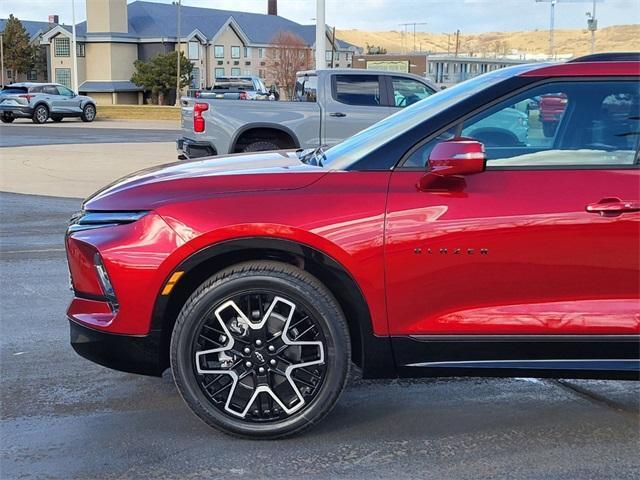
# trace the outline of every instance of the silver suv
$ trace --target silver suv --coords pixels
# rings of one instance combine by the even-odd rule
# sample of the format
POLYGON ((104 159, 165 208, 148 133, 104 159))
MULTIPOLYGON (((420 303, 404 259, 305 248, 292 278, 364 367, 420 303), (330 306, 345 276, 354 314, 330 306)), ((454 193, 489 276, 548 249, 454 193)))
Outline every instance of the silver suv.
POLYGON ((50 118, 55 122, 60 122, 65 117, 79 117, 85 122, 91 122, 95 119, 97 111, 95 101, 90 97, 77 94, 63 85, 52 83, 16 83, 5 86, 0 92, 0 120, 4 123, 11 123, 17 118, 31 118, 34 123, 40 124, 44 123, 50 118))

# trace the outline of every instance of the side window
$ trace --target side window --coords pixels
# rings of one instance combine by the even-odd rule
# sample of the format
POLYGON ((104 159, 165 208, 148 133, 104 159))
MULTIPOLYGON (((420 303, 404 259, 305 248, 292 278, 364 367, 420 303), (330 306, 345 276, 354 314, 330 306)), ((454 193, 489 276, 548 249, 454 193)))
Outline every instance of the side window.
POLYGON ((635 161, 640 131, 638 104, 639 91, 636 82, 625 82, 603 81, 599 82, 564 82, 537 87, 510 100, 505 101, 464 122, 461 136, 477 139, 485 144, 488 159, 487 166, 571 166, 632 165, 635 161))
POLYGON ((347 75, 335 75, 334 96, 335 100, 343 104, 361 106, 379 106, 381 102, 380 99, 380 92, 379 77, 374 75, 356 75, 351 74, 347 75))
POLYGON ((412 79, 395 76, 391 78, 395 106, 403 108, 411 105, 429 96, 435 92, 422 83, 412 79))
POLYGON ((317 102, 317 89, 318 81, 317 76, 308 76, 306 77, 299 77, 297 80, 295 90, 295 100, 303 102, 317 102))
POLYGON ((59 95, 66 96, 74 96, 74 93, 69 89, 63 86, 58 86, 56 87, 59 95))
POLYGON ((558 166, 623 166, 637 163, 640 138, 640 90, 634 81, 575 82, 552 83, 537 87, 506 100, 475 115, 436 138, 431 140, 416 148, 404 162, 403 167, 424 168, 429 155, 435 144, 458 136, 476 139, 485 145, 488 167, 528 166, 533 167, 558 166))
POLYGON ((49 85, 47 85, 43 87, 43 93, 47 94, 48 95, 57 95, 59 94, 57 89, 55 86, 49 85))

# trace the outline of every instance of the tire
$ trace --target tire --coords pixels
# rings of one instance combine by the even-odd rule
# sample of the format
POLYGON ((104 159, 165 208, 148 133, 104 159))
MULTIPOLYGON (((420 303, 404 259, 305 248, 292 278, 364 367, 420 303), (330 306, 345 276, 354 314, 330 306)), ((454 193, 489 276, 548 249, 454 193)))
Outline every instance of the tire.
POLYGON ((543 131, 543 135, 548 138, 553 137, 555 133, 557 126, 557 122, 544 122, 542 123, 543 131))
POLYGON ((268 141, 255 141, 246 145, 242 148, 242 152, 245 153, 253 152, 266 151, 278 150, 282 148, 274 141, 268 141))
POLYGON ((350 342, 346 320, 336 300, 325 286, 305 271, 284 263, 264 261, 237 264, 218 273, 203 283, 189 298, 180 312, 173 331, 170 348, 171 369, 179 392, 193 413, 210 426, 229 434, 251 439, 274 439, 296 434, 318 422, 330 412, 345 386, 350 364, 350 342))
POLYGON ((12 123, 15 119, 15 117, 13 115, 9 114, 2 114, 4 115, 0 116, 0 121, 3 123, 12 123))
POLYGON ((35 108, 32 114, 32 119, 33 123, 40 124, 44 124, 48 120, 49 116, 49 110, 47 106, 43 104, 38 104, 35 108))
POLYGON ((52 121, 58 123, 62 121, 63 119, 63 115, 57 114, 52 114, 51 117, 52 121))
POLYGON ((91 122, 95 119, 97 112, 95 105, 94 105, 90 103, 86 105, 85 105, 82 111, 81 118, 83 122, 91 122))

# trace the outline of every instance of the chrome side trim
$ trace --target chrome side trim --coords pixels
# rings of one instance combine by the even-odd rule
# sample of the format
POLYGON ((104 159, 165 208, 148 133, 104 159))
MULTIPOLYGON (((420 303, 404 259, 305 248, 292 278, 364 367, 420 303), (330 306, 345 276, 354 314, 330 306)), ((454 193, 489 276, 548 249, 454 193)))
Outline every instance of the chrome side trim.
POLYGON ((407 367, 433 368, 458 368, 481 369, 550 369, 603 370, 611 370, 640 371, 640 360, 610 359, 545 359, 543 360, 492 360, 458 361, 423 362, 408 364, 407 367))
POLYGON ((541 335, 475 335, 410 335, 409 338, 418 341, 447 341, 466 342, 490 341, 525 342, 534 341, 567 342, 586 341, 590 342, 599 341, 640 341, 640 334, 610 335, 557 335, 553 334, 541 335))

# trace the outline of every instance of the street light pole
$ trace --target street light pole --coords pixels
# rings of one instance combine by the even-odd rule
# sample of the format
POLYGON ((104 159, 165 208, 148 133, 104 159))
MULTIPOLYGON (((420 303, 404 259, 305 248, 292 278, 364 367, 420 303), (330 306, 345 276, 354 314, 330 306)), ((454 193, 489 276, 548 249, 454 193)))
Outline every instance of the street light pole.
POLYGON ((181 74, 181 18, 181 0, 177 0, 177 7, 178 10, 177 15, 177 76, 176 95, 175 106, 180 106, 180 96, 181 90, 180 86, 181 74))
POLYGON ((72 47, 73 69, 73 88, 74 92, 78 93, 79 88, 78 81, 78 73, 77 50, 76 23, 75 16, 75 0, 71 0, 72 6, 72 47))
POLYGON ((316 20, 315 65, 317 71, 326 67, 326 61, 325 57, 326 47, 326 40, 325 0, 316 0, 317 4, 316 20))

